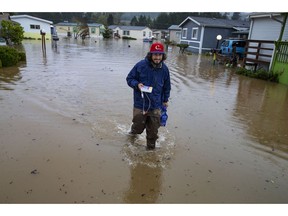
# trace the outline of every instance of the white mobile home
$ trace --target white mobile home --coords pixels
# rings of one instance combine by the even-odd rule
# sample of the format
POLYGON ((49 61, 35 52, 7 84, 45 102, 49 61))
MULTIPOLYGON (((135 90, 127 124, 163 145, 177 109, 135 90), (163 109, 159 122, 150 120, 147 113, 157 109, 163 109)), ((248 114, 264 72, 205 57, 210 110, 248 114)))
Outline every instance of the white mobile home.
POLYGON ((50 21, 35 17, 27 15, 17 15, 13 16, 10 16, 11 20, 17 22, 23 27, 24 31, 24 38, 28 38, 41 39, 40 29, 41 30, 43 30, 44 29, 46 33, 46 39, 51 39, 51 26, 53 23, 54 22, 50 21))
POLYGON ((182 29, 177 25, 172 25, 168 28, 169 34, 169 41, 171 41, 173 43, 179 43, 181 36, 181 31, 182 29))
POLYGON ((117 35, 121 37, 126 36, 126 37, 130 37, 138 39, 151 38, 152 36, 152 31, 149 27, 143 26, 122 26, 112 25, 108 27, 109 29, 113 30, 113 37, 117 36, 117 35))

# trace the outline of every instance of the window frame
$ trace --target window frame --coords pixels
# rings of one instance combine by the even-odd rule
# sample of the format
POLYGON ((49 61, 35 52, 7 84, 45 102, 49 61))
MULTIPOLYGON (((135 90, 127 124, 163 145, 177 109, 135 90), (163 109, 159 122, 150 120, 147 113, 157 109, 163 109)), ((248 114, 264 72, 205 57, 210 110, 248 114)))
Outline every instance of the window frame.
POLYGON ((197 27, 193 28, 192 27, 191 38, 192 39, 198 39, 198 32, 199 28, 197 27))
POLYGON ((123 35, 126 36, 130 36, 130 31, 128 30, 123 30, 123 35))
POLYGON ((181 34, 181 35, 183 39, 187 39, 187 34, 188 28, 183 28, 181 34))
POLYGON ((42 29, 40 27, 40 25, 34 24, 30 24, 30 29, 34 29, 38 30, 42 29))

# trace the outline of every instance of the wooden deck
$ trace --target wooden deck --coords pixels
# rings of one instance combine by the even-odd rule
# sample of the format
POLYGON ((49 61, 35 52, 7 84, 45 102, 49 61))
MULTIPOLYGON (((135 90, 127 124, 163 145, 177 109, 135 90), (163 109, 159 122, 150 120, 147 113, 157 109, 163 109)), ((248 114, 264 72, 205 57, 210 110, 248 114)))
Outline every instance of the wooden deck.
POLYGON ((245 49, 245 56, 243 60, 243 68, 247 65, 252 66, 254 66, 254 71, 260 66, 264 66, 268 68, 269 68, 271 60, 272 60, 272 56, 274 49, 274 41, 262 40, 247 40, 246 46, 245 49))

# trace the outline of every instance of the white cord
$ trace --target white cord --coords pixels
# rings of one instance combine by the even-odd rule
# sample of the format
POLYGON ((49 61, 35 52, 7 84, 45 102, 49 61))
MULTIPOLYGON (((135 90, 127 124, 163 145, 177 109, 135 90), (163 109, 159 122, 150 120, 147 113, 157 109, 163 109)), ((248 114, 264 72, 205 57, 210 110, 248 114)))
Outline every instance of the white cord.
POLYGON ((143 91, 141 91, 141 95, 143 99, 143 114, 144 116, 147 112, 148 113, 149 110, 151 105, 151 101, 147 94, 145 92, 143 93, 143 91), (144 94, 146 94, 144 95, 148 98, 149 104, 147 111, 145 111, 145 99, 143 94, 144 94))

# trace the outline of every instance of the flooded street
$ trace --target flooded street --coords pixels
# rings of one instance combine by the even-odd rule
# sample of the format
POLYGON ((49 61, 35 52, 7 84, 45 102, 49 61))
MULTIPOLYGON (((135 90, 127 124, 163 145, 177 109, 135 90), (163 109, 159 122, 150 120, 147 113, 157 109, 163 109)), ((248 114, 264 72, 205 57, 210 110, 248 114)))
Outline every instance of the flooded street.
POLYGON ((23 41, 28 61, 18 67, 0 68, 0 168, 1 172, 0 185, 0 203, 288 203, 288 86, 240 76, 235 73, 235 69, 213 64, 212 57, 178 54, 179 47, 169 47, 166 63, 170 70, 172 87, 166 127, 161 127, 155 151, 146 151, 145 132, 134 140, 127 135, 132 122, 132 90, 126 83, 126 77, 136 62, 143 59, 149 49, 149 43, 138 41, 87 39, 84 44, 81 40, 60 38, 55 48, 47 41, 46 58, 41 52, 41 41, 23 41))

